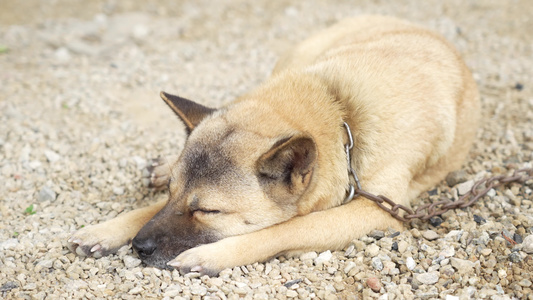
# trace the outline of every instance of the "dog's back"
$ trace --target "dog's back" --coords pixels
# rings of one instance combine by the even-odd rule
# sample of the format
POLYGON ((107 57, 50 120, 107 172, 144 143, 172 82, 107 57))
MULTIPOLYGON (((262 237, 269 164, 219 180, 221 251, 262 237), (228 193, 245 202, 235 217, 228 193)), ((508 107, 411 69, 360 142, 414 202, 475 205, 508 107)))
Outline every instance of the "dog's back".
POLYGON ((391 17, 379 16, 362 16, 344 20, 304 41, 280 59, 273 71, 273 76, 280 76, 289 70, 303 70, 320 75, 337 94, 337 99, 346 103, 348 114, 347 119, 356 120, 359 128, 355 128, 354 133, 361 149, 372 149, 373 154, 357 153, 355 159, 355 166, 363 175, 372 169, 378 169, 391 148, 397 148, 395 152, 404 152, 399 157, 411 157, 416 160, 413 154, 419 153, 423 162, 413 164, 420 170, 410 170, 414 177, 411 183, 409 198, 415 197, 441 180, 447 173, 460 167, 474 139, 479 117, 479 98, 476 85, 468 69, 453 46, 438 34, 408 22, 391 17), (381 134, 394 129, 394 134, 381 134), (425 146, 418 142, 426 140, 425 146))

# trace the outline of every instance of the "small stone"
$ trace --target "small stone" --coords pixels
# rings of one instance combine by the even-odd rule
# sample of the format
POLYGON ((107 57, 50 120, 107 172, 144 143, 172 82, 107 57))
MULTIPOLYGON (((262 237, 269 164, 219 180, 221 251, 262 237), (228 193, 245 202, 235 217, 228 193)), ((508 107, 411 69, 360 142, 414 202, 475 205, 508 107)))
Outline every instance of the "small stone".
POLYGON ((518 284, 523 287, 529 287, 533 284, 532 283, 530 280, 526 279, 522 279, 518 284))
POLYGON ((450 259, 451 265, 456 269, 459 274, 466 274, 472 272, 474 268, 475 264, 474 262, 466 260, 453 257, 451 258, 450 259))
POLYGON ((129 268, 133 268, 138 266, 141 264, 141 260, 131 256, 127 255, 125 257, 124 255, 123 261, 126 267, 129 268))
POLYGON ((145 168, 147 163, 146 159, 144 159, 138 156, 133 156, 132 158, 135 163, 138 170, 141 170, 145 168))
POLYGON ((429 223, 434 227, 438 227, 443 223, 443 219, 438 216, 435 216, 429 219, 429 223))
POLYGON ((398 244, 397 242, 393 242, 391 246, 391 250, 394 251, 398 251, 399 247, 398 249, 398 244))
POLYGON ((381 288, 381 284, 378 278, 374 277, 370 277, 372 278, 368 278, 366 282, 367 286, 370 288, 375 292, 379 292, 381 288))
POLYGON ((483 225, 482 224, 486 223, 486 220, 482 217, 478 215, 474 215, 473 217, 475 222, 479 225, 483 225))
POLYGON ((458 171, 451 172, 447 175, 445 180, 449 187, 452 187, 456 185, 464 182, 467 180, 467 176, 468 176, 465 170, 456 170, 458 171))
POLYGON ((71 55, 69 50, 68 49, 64 47, 59 47, 54 53, 55 58, 59 61, 64 62, 65 62, 71 59, 71 55))
POLYGON ((322 264, 325 262, 329 261, 332 257, 333 256, 330 250, 328 250, 319 254, 315 260, 315 264, 317 265, 322 264))
POLYGON ((297 279, 289 281, 284 284, 285 287, 290 288, 294 285, 298 284, 304 280, 301 279, 297 279))
POLYGON ((470 191, 474 185, 475 182, 472 180, 470 180, 457 185, 457 190, 459 195, 464 195, 470 191))
POLYGON ((463 234, 463 231, 461 230, 453 230, 446 234, 445 239, 448 240, 455 242, 458 242, 461 238, 463 234))
POLYGON ((349 257, 355 253, 355 245, 352 243, 346 250, 344 254, 344 256, 349 257))
POLYGON ((375 270, 380 271, 383 269, 383 264, 380 258, 378 257, 373 257, 372 260, 372 265, 375 270))
POLYGON ((435 231, 431 230, 426 230, 428 231, 424 231, 422 235, 423 235, 424 238, 430 241, 439 238, 439 236, 435 231))
POLYGON ((298 293, 294 290, 289 289, 288 291, 287 289, 286 296, 289 298, 294 298, 298 297, 298 293))
POLYGON ((356 263, 352 261, 349 261, 346 265, 343 271, 344 271, 345 274, 348 274, 356 265, 356 263))
POLYGON ((203 296, 207 294, 207 288, 204 286, 198 285, 194 285, 190 287, 190 290, 193 295, 198 295, 203 296))
POLYGON ((370 244, 365 250, 365 256, 370 257, 374 257, 378 255, 380 250, 380 247, 375 244, 370 244))
POLYGON ((0 292, 7 292, 18 287, 17 283, 13 281, 9 281, 5 283, 0 287, 0 292))
POLYGON ((416 263, 412 257, 407 257, 406 262, 406 266, 409 270, 413 270, 416 266, 416 263))
POLYGON ((398 251, 403 254, 407 249, 409 245, 409 243, 403 240, 402 239, 399 243, 398 241, 398 251))
POLYGON ((514 241, 519 244, 523 243, 523 240, 522 236, 516 233, 514 233, 513 238, 514 241))
POLYGON ((522 258, 519 253, 515 252, 513 252, 508 255, 509 260, 514 263, 518 263, 518 262, 522 261, 522 258))
POLYGON ((127 293, 133 295, 139 294, 144 291, 143 287, 142 286, 138 286, 133 288, 127 293))
POLYGON ((523 239, 523 246, 522 250, 527 253, 529 254, 533 253, 533 235, 529 235, 523 239))
POLYGON ((56 198, 56 193, 50 188, 46 186, 43 186, 39 192, 37 199, 39 202, 50 201, 54 201, 56 198))
POLYGON ((488 248, 485 248, 480 251, 480 252, 483 256, 487 256, 491 254, 492 253, 492 249, 488 248))
POLYGON ((416 278, 420 283, 430 285, 435 283, 438 282, 440 276, 439 272, 435 271, 433 272, 424 273, 418 274, 417 273, 416 278))
POLYGON ((54 163, 60 159, 61 159, 61 156, 55 152, 50 150, 45 150, 44 152, 45 156, 50 163, 54 163))
POLYGON ((372 230, 368 235, 368 236, 373 238, 377 240, 379 240, 385 236, 385 233, 383 231, 379 230, 372 230))
POLYGON ((124 193, 124 188, 122 187, 114 187, 113 189, 113 193, 116 195, 123 195, 124 193))
POLYGON ((14 238, 10 239, 8 239, 2 242, 0 242, 0 249, 7 250, 14 249, 19 243, 18 239, 14 238))
POLYGON ((146 37, 150 32, 149 28, 146 26, 142 24, 136 24, 133 29, 133 30, 132 34, 134 38, 138 40, 142 40, 146 38, 146 37))
POLYGON ((448 246, 439 253, 439 256, 446 257, 453 257, 455 254, 455 250, 453 246, 448 246))

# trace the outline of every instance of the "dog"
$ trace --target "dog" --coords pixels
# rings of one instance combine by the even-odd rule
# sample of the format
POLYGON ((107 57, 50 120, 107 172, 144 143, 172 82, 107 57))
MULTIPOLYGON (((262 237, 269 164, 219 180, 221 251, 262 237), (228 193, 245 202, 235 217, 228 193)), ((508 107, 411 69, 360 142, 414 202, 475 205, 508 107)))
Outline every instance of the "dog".
POLYGON ((157 188, 168 187, 168 200, 125 213, 110 221, 80 229, 69 240, 69 246, 75 253, 98 257, 112 253, 130 242, 144 263, 162 268, 178 268, 182 273, 193 272, 214 276, 226 268, 260 262, 281 255, 293 256, 303 252, 341 249, 357 238, 375 229, 403 229, 403 224, 369 200, 359 197, 345 203, 349 188, 355 184, 355 178, 348 170, 353 168, 363 189, 374 194, 384 195, 404 206, 409 206, 410 201, 439 182, 451 171, 460 168, 475 138, 480 110, 478 91, 473 77, 458 53, 443 37, 406 21, 380 16, 362 16, 342 21, 306 40, 279 60, 271 77, 263 84, 223 108, 213 109, 183 98, 162 92, 161 97, 184 124, 188 135, 183 151, 174 162, 159 161, 151 170, 152 184, 157 188), (354 144, 347 157, 346 147, 351 137, 354 144))

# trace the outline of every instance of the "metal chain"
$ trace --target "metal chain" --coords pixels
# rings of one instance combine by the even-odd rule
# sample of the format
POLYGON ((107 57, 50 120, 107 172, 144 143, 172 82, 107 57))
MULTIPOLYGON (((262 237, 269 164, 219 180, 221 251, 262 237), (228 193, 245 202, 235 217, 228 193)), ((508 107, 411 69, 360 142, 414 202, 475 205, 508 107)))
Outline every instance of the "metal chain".
POLYGON ((487 194, 491 189, 512 183, 524 183, 533 178, 533 168, 525 168, 514 171, 512 175, 499 175, 483 179, 476 182, 470 190, 456 201, 444 198, 439 201, 433 203, 429 203, 419 206, 414 212, 411 208, 396 203, 390 199, 382 195, 375 195, 363 190, 356 174, 351 165, 351 155, 350 151, 353 147, 353 140, 350 128, 345 121, 344 125, 348 134, 349 142, 345 146, 348 164, 348 172, 352 177, 356 184, 357 188, 350 183, 344 203, 351 201, 355 196, 361 196, 376 203, 382 209, 386 211, 395 218, 404 222, 408 222, 414 219, 428 220, 433 217, 441 215, 452 209, 463 208, 471 206, 479 199, 487 194), (401 211, 406 214, 400 215, 401 211), (383 204, 387 203, 390 207, 383 204))
POLYGON ((351 162, 351 154, 350 152, 354 145, 350 127, 349 126, 345 121, 344 125, 348 135, 349 140, 347 144, 345 146, 345 151, 347 159, 348 173, 350 175, 351 175, 356 185, 356 187, 354 187, 354 185, 350 183, 348 187, 347 193, 347 197, 345 199, 343 203, 347 203, 351 201, 355 195, 356 188, 357 186, 357 190, 362 190, 362 188, 359 180, 354 169, 353 168, 351 162))

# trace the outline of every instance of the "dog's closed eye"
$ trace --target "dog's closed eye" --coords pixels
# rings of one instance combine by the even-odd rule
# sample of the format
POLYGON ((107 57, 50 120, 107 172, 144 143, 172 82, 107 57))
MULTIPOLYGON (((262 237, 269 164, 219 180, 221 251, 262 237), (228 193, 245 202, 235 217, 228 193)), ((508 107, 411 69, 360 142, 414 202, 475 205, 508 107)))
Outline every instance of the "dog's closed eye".
POLYGON ((199 208, 192 211, 190 212, 193 214, 197 213, 208 214, 218 214, 222 212, 219 210, 215 210, 199 208))

